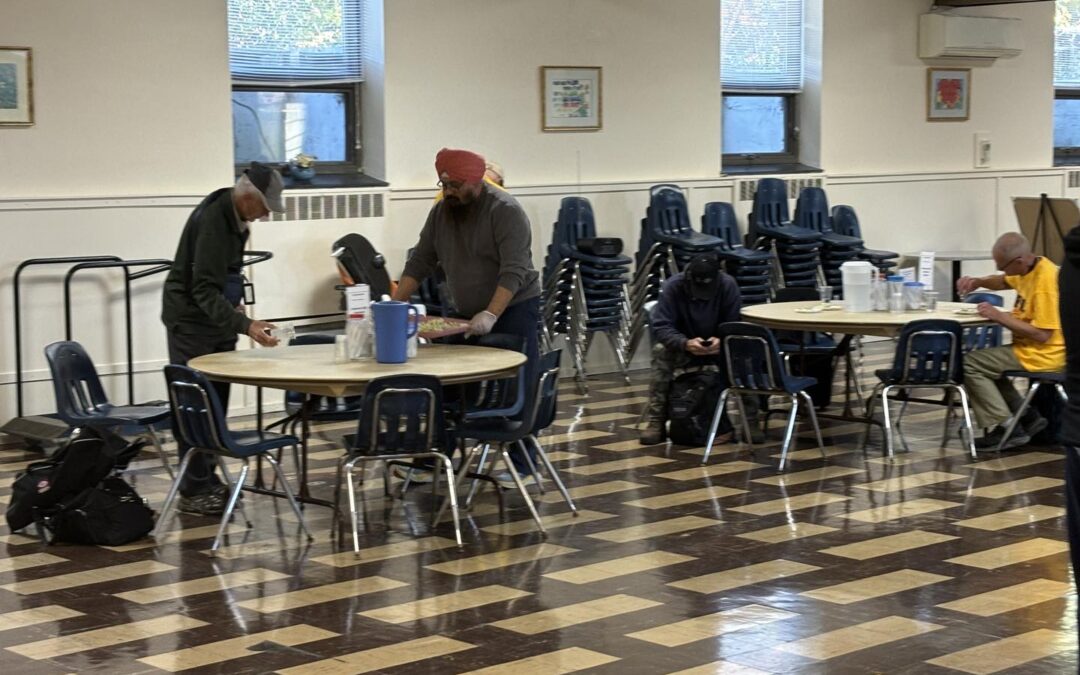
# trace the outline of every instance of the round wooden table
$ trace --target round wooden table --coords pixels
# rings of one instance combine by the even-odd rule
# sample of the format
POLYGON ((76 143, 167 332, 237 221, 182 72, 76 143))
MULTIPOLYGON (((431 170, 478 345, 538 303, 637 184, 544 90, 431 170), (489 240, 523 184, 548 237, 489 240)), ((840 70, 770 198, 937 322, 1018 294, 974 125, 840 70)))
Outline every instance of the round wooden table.
MULTIPOLYGON (((525 355, 516 351, 468 345, 427 344, 419 346, 417 356, 402 364, 382 364, 371 358, 338 362, 334 359, 335 344, 285 346, 216 353, 191 359, 188 366, 217 381, 302 392, 305 396, 299 414, 301 422, 301 451, 297 497, 300 502, 338 508, 334 502, 314 498, 310 495, 308 483, 308 450, 310 411, 313 396, 339 397, 360 394, 371 380, 390 375, 432 375, 444 385, 455 385, 514 376, 527 359, 525 355)), ((244 487, 249 491, 283 497, 281 492, 263 487, 259 470, 256 485, 244 487)))
POLYGON ((804 313, 795 310, 810 308, 820 304, 817 300, 754 305, 742 308, 742 317, 746 321, 773 329, 838 333, 842 334, 893 337, 899 334, 905 324, 920 319, 944 319, 955 320, 963 326, 983 325, 991 322, 976 314, 956 314, 956 310, 963 308, 972 309, 975 305, 970 303, 938 302, 936 311, 932 312, 914 310, 901 313, 895 313, 879 311, 856 313, 843 310, 830 310, 813 313, 804 313))
POLYGON ((333 344, 274 347, 218 353, 197 357, 187 364, 213 380, 256 386, 290 390, 307 394, 337 397, 359 394, 372 379, 393 375, 432 375, 445 385, 451 385, 511 377, 526 360, 525 355, 511 350, 465 345, 428 344, 419 346, 417 356, 402 364, 381 364, 373 358, 342 362, 335 361, 333 344))

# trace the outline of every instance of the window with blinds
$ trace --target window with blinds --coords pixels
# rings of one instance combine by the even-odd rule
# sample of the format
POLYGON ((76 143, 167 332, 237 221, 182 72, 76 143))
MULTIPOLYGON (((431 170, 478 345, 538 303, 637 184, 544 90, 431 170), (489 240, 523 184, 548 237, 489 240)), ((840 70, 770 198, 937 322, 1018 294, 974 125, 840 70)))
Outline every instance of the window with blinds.
POLYGON ((356 134, 364 58, 363 33, 364 23, 363 0, 228 0, 229 61, 233 85, 234 160, 239 167, 253 160, 285 165, 300 154, 317 157, 316 173, 356 172, 359 165, 356 134))
POLYGON ((725 167, 739 164, 792 163, 797 161, 798 147, 796 116, 797 96, 803 87, 804 30, 803 0, 721 0, 721 80, 723 93, 722 142, 725 167))
POLYGON ((1054 43, 1055 48, 1054 65, 1055 106, 1054 111, 1054 136, 1055 156, 1059 158, 1080 158, 1080 0, 1056 0, 1054 43))

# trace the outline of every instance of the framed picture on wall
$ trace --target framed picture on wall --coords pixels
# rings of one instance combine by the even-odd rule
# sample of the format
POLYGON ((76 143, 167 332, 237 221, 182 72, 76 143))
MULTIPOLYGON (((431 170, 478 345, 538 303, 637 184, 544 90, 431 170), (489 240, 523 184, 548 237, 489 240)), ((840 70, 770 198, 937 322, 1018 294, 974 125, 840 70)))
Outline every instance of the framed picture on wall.
POLYGON ((0 47, 0 126, 28 126, 33 124, 32 73, 31 68, 31 49, 19 47, 0 47))
POLYGON ((602 67, 545 66, 541 66, 541 106, 543 131, 595 131, 602 129, 602 67))
POLYGON ((971 70, 967 68, 927 68, 927 121, 968 121, 971 96, 971 70))

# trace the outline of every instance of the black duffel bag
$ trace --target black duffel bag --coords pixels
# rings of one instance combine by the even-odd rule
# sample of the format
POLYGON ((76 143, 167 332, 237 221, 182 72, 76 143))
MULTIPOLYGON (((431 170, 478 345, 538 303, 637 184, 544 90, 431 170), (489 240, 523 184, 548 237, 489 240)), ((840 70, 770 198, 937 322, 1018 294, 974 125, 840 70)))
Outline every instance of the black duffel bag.
POLYGON ((121 545, 140 539, 150 532, 154 525, 153 513, 132 486, 119 477, 112 476, 105 479, 97 486, 88 488, 51 507, 36 509, 36 518, 43 537, 49 543, 64 542, 68 543, 113 546, 121 545))
MULTIPOLYGON (((669 438, 675 445, 700 446, 706 442, 713 415, 724 387, 722 375, 716 371, 692 371, 680 375, 672 382, 668 402, 669 438)), ((717 433, 724 434, 733 429, 725 412, 721 418, 717 433)))

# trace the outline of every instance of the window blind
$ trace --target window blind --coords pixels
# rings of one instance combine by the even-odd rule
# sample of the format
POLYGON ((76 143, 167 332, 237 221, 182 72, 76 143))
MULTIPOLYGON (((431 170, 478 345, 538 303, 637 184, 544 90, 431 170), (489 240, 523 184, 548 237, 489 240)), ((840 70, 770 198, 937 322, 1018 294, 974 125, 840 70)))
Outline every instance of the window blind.
POLYGON ((765 93, 798 93, 803 86, 803 0, 721 0, 721 74, 722 84, 724 92, 765 93))
POLYGON ((1080 90, 1080 0, 1058 0, 1056 4, 1055 29, 1054 86, 1058 89, 1069 89, 1080 90))
POLYGON ((238 84, 309 85, 363 81, 363 0, 228 0, 228 23, 230 66, 233 81, 238 84))

